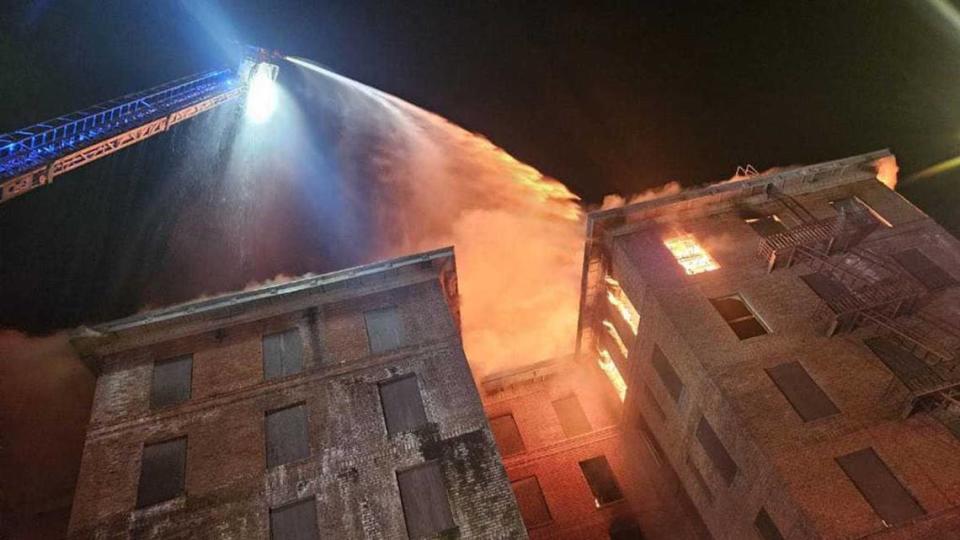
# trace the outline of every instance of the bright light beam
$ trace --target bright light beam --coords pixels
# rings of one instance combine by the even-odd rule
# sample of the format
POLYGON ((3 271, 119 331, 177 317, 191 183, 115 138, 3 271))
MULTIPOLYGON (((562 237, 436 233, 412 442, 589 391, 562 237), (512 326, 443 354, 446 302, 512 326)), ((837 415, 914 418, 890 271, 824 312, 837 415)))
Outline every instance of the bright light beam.
POLYGON ((278 102, 278 92, 275 81, 271 77, 266 69, 257 69, 256 72, 250 80, 246 98, 245 113, 245 117, 256 124, 261 124, 268 120, 275 110, 278 102))

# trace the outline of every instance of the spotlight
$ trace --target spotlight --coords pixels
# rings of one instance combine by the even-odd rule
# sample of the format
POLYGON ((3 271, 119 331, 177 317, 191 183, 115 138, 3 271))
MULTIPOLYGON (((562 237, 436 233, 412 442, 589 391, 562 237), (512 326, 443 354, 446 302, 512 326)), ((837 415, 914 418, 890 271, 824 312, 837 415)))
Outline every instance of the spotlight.
POLYGON ((259 63, 252 67, 252 73, 249 78, 245 107, 245 114, 246 118, 257 124, 267 121, 276 109, 278 98, 278 93, 275 80, 278 69, 276 65, 265 63, 259 63))

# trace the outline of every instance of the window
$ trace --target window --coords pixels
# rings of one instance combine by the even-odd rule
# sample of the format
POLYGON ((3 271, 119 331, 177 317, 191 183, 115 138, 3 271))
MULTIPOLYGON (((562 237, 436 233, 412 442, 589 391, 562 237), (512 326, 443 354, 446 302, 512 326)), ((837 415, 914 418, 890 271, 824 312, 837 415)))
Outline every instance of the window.
POLYGON ((643 540, 644 537, 640 528, 639 523, 632 518, 621 517, 614 520, 609 529, 609 536, 610 540, 643 540))
POLYGON ((263 336, 262 345, 264 379, 272 379, 302 372, 302 346, 300 334, 296 328, 282 332, 263 336))
POLYGON ((660 418, 662 420, 666 418, 665 412, 657 400, 650 387, 645 384, 641 383, 643 389, 643 393, 647 400, 660 418))
POLYGON ((754 523, 754 525, 761 538, 765 540, 784 540, 784 538, 768 514, 762 507, 756 517, 754 523))
POLYGON ((925 514, 924 510, 896 478, 887 466, 872 448, 867 448, 836 458, 836 461, 874 510, 887 524, 896 525, 925 514))
POLYGON ((799 362, 789 362, 767 369, 767 373, 804 421, 814 420, 839 413, 838 409, 830 399, 809 375, 799 362))
POLYGON ((668 239, 664 241, 665 245, 673 255, 677 261, 684 269, 687 275, 692 275, 715 270, 721 268, 717 263, 702 246, 698 243, 693 235, 687 234, 668 239))
POLYGON ((306 458, 310 454, 308 438, 307 413, 304 403, 272 411, 266 413, 266 428, 267 462, 268 467, 274 467, 306 458))
POLYGON ((705 418, 701 416, 696 432, 697 439, 705 451, 706 454, 726 484, 728 485, 732 482, 738 471, 738 467, 727 451, 721 441, 705 418))
POLYGON ((155 362, 153 368, 150 398, 151 408, 158 408, 182 402, 190 398, 191 392, 192 355, 186 355, 178 357, 155 362))
POLYGON ((418 385, 417 377, 413 374, 386 381, 380 384, 379 391, 388 434, 393 435, 397 433, 414 431, 426 425, 427 421, 418 385))
POLYGON ((453 520, 441 469, 438 463, 434 461, 406 470, 397 472, 397 478, 407 531, 410 538, 417 538, 431 536, 455 527, 453 520))
POLYGON ((143 449, 137 499, 137 507, 141 508, 178 497, 184 493, 187 437, 182 437, 175 439, 157 443, 144 445, 143 449))
POLYGON ((732 329, 739 339, 743 340, 766 334, 768 330, 758 319, 740 295, 737 294, 709 300, 732 329))
POLYGON ((679 402, 684 386, 680 378, 673 368, 669 361, 657 345, 655 345, 652 357, 652 365, 662 382, 675 402, 679 402))
POLYGON ((405 337, 402 323, 397 307, 388 307, 365 312, 364 315, 370 352, 376 354, 395 349, 403 345, 405 337))
POLYGON ((316 505, 315 496, 311 498, 299 501, 270 510, 270 540, 318 540, 316 505))
POLYGON ((657 466, 662 466, 664 459, 664 453, 652 431, 651 432, 642 415, 637 415, 636 423, 640 436, 643 440, 657 466))
POLYGON ((524 451, 525 447, 514 418, 510 413, 490 420, 491 426, 496 443, 501 453, 504 457, 524 451))
POLYGON ((574 437, 591 431, 592 428, 586 416, 576 395, 570 395, 570 396, 554 401, 553 406, 561 424, 562 429, 566 437, 574 437))
POLYGON ((887 227, 893 227, 893 224, 886 219, 879 213, 869 205, 857 196, 836 200, 829 203, 838 213, 845 213, 849 215, 855 216, 865 211, 872 217, 874 221, 887 227))
POLYGON ((953 277, 919 250, 915 248, 912 248, 893 255, 893 258, 910 274, 916 279, 926 288, 931 291, 937 291, 954 285, 956 281, 953 277))
POLYGON ((527 529, 548 523, 553 520, 545 500, 539 483, 537 477, 533 476, 512 482, 512 487, 518 503, 523 521, 527 529))
POLYGON ((579 462, 579 464, 594 497, 595 505, 598 507, 621 500, 623 496, 606 459, 604 455, 579 462))
POLYGON ((746 218, 745 221, 759 236, 766 237, 787 231, 787 229, 776 214, 772 214, 761 217, 746 218))

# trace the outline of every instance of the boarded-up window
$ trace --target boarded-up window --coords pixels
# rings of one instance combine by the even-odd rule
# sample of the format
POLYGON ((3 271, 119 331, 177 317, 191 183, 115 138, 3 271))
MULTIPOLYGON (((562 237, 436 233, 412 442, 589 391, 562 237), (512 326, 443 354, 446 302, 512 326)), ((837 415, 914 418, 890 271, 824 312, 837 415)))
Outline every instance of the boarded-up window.
POLYGON ((187 355, 155 362, 152 375, 150 401, 152 408, 158 408, 182 402, 190 398, 191 390, 192 356, 187 355))
POLYGON ((594 497, 595 503, 597 507, 621 500, 623 497, 612 471, 605 456, 600 456, 583 461, 578 462, 594 497))
POLYGON ((407 470, 397 472, 397 479, 409 538, 420 538, 426 536, 431 536, 455 527, 453 520, 441 469, 437 462, 430 462, 407 470))
POLYGON ((893 525, 905 522, 925 514, 924 510, 910 493, 897 479, 887 466, 872 448, 867 448, 836 458, 837 462, 877 514, 887 523, 893 525))
POLYGON ((696 430, 696 436, 703 449, 726 484, 728 485, 732 482, 738 471, 738 467, 707 420, 703 417, 701 417, 696 430))
POLYGON ((655 346, 652 357, 652 365, 670 395, 675 402, 679 402, 684 386, 680 378, 666 357, 657 345, 655 346))
POLYGON ((416 375, 408 375, 380 383, 379 391, 388 434, 392 435, 397 433, 414 431, 426 425, 427 421, 416 375))
POLYGON ((767 373, 804 421, 809 421, 836 414, 840 412, 830 399, 809 375, 799 362, 789 362, 767 369, 767 373))
POLYGON ((744 219, 751 227, 751 228, 761 236, 765 237, 784 232, 787 230, 776 214, 772 214, 767 216, 750 218, 744 219))
POLYGON ((570 395, 570 396, 554 401, 553 405, 564 433, 568 437, 572 437, 590 432, 592 428, 586 416, 576 395, 570 395))
POLYGON ((761 538, 765 540, 784 540, 784 538, 767 512, 762 507, 756 517, 754 523, 756 529, 761 538))
POLYGON ((375 354, 385 352, 402 346, 405 342, 405 333, 398 309, 395 306, 364 312, 370 352, 375 354))
POLYGON ((303 403, 289 407, 272 411, 266 413, 266 432, 267 462, 269 468, 306 458, 310 454, 308 438, 307 416, 306 409, 303 403))
POLYGON ((525 526, 529 529, 552 521, 552 517, 542 492, 538 479, 535 476, 522 479, 512 482, 512 487, 518 503, 525 526))
POLYGON ((137 507, 141 508, 177 497, 184 493, 186 456, 187 440, 185 436, 175 439, 152 444, 144 445, 142 457, 137 499, 137 507))
POLYGON ((913 248, 893 255, 893 258, 909 273, 929 290, 934 291, 953 286, 957 282, 953 277, 918 249, 913 248))
POLYGON ((738 337, 742 340, 768 333, 766 329, 739 294, 725 297, 712 299, 710 301, 723 318, 728 324, 738 337))
POLYGON ((494 437, 502 455, 507 456, 524 451, 525 447, 513 415, 509 414, 490 419, 490 422, 494 437))
POLYGON ((316 505, 316 498, 310 498, 270 510, 270 540, 318 540, 316 505))
POLYGON ((272 379, 302 372, 302 360, 303 352, 300 334, 296 328, 287 331, 264 336, 262 342, 264 379, 272 379))

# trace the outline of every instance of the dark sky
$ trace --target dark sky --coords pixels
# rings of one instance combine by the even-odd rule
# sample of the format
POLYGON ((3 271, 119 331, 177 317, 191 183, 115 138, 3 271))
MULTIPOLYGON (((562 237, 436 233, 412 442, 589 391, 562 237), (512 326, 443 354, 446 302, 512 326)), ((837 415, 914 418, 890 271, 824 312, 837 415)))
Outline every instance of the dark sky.
MULTIPOLYGON (((34 0, 0 12, 0 132, 5 131, 230 62, 219 45, 231 37, 313 59, 338 72, 394 94, 485 135, 523 161, 560 180, 591 203, 611 192, 632 193, 673 180, 691 184, 730 177, 737 165, 769 166, 817 162, 890 146, 899 158, 902 176, 960 153, 960 32, 926 1, 760 2, 740 6, 730 2, 594 3, 568 8, 557 2, 328 2, 308 1, 162 2, 34 0)), ((178 140, 153 140, 62 178, 56 184, 0 207, 0 324, 37 332, 125 315, 142 304, 141 290, 157 278, 150 270, 164 255, 164 220, 149 221, 141 212, 161 188, 134 173, 140 166, 162 171, 165 157, 201 134, 190 131, 178 140), (112 255, 122 248, 129 263, 117 271, 112 255)), ((954 231, 959 231, 957 173, 902 188, 902 192, 954 231)))

